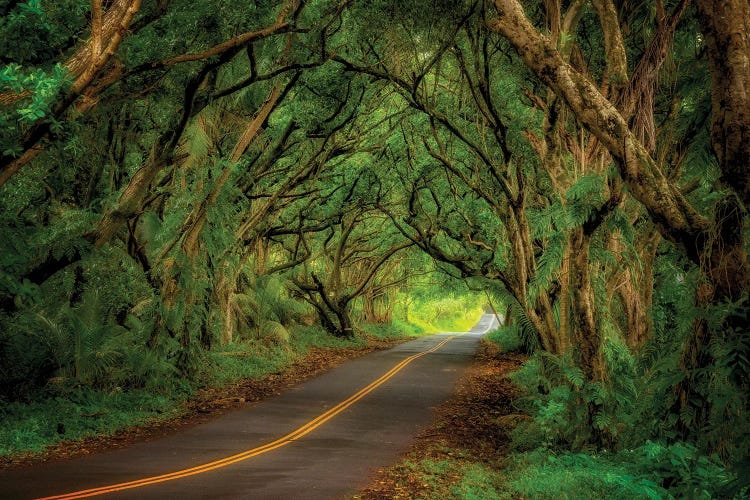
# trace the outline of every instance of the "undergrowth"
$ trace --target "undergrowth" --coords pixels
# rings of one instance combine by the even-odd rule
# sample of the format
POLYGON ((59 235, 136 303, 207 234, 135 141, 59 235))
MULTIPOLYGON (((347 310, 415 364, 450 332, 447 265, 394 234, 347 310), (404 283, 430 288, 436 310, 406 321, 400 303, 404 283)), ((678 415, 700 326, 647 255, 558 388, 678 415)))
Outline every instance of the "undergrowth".
POLYGON ((186 399, 188 391, 176 391, 166 394, 158 394, 145 390, 105 392, 88 388, 80 388, 65 396, 59 396, 26 403, 7 403, 0 406, 0 457, 20 452, 39 451, 64 439, 80 439, 99 434, 107 435, 127 426, 144 424, 155 419, 166 419, 176 416, 180 413, 179 403, 186 399))
POLYGON ((686 445, 665 446, 654 443, 649 443, 635 450, 597 455, 564 453, 556 454, 545 449, 513 454, 502 463, 488 464, 472 457, 470 451, 454 450, 442 460, 427 459, 405 462, 402 474, 423 489, 420 498, 437 500, 447 498, 477 500, 524 498, 543 499, 583 499, 596 498, 619 499, 669 499, 682 498, 699 499, 724 498, 747 498, 740 492, 732 494, 730 490, 733 477, 725 468, 686 445))
POLYGON ((730 483, 735 477, 715 459, 702 455, 695 447, 682 443, 670 445, 649 442, 638 448, 614 453, 591 454, 581 453, 555 453, 543 448, 513 455, 511 465, 504 471, 501 492, 509 497, 548 498, 606 498, 617 499, 648 498, 652 499, 675 498, 707 499, 712 498, 744 498, 742 492, 730 493, 730 483))

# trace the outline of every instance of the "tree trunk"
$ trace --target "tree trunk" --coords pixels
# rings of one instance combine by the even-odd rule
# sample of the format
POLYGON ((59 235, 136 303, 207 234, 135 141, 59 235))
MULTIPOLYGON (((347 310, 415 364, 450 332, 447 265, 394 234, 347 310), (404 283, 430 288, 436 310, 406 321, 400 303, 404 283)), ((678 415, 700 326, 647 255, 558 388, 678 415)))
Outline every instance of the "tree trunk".
POLYGON ((363 320, 368 323, 386 323, 391 320, 390 295, 389 291, 377 291, 371 288, 363 294, 362 310, 363 314, 363 320))
POLYGON ((318 315, 321 325, 326 331, 332 335, 336 336, 339 329, 335 321, 331 318, 323 305, 317 304, 315 307, 318 313, 318 315))
POLYGON ((568 242, 560 269, 559 274, 560 287, 559 298, 559 308, 560 312, 559 317, 559 353, 565 353, 571 346, 570 322, 571 292, 571 276, 572 246, 570 242, 570 236, 568 236, 568 242))
POLYGON ((269 245, 268 241, 264 238, 257 238, 255 244, 255 252, 253 264, 254 264, 254 269, 256 276, 260 277, 265 275, 268 269, 269 245))
POLYGON ((506 307, 506 312, 504 318, 504 326, 512 326, 514 322, 514 318, 512 305, 508 304, 506 307))
POLYGON ((554 320, 553 309, 548 297, 543 294, 535 300, 533 304, 529 302, 528 291, 528 286, 537 269, 534 257, 529 226, 522 205, 511 209, 512 215, 507 222, 506 226, 511 246, 511 253, 513 260, 513 270, 512 283, 508 290, 516 299, 528 319, 533 325, 537 333, 540 346, 545 350, 551 353, 558 353, 557 327, 554 320))
POLYGON ((224 269, 217 272, 216 284, 213 291, 221 313, 221 344, 224 345, 231 343, 234 338, 235 327, 237 322, 235 318, 235 308, 233 299, 236 292, 237 274, 228 269, 224 269))
POLYGON ((353 325, 349 311, 347 305, 339 304, 338 310, 334 311, 339 323, 339 327, 335 333, 336 335, 340 337, 349 339, 354 337, 354 332, 353 325))
POLYGON ((371 290, 366 293, 362 295, 362 318, 364 322, 369 323, 377 323, 377 314, 376 310, 375 299, 371 290))
POLYGON ((571 242, 572 256, 570 269, 573 313, 573 336, 575 340, 578 358, 578 365, 583 371, 588 381, 603 382, 606 378, 601 349, 602 338, 596 323, 594 290, 591 285, 591 266, 589 261, 591 237, 583 228, 576 228, 571 235, 571 242))
MULTIPOLYGON (((621 272, 615 273, 609 285, 610 290, 616 290, 625 315, 625 340, 630 349, 639 350, 647 340, 653 336, 653 322, 651 316, 651 312, 653 300, 654 274, 654 263, 659 242, 662 238, 653 226, 649 226, 641 233, 637 235, 635 244, 641 266, 638 268, 621 263, 626 268, 621 272)), ((622 244, 613 237, 610 241, 610 250, 617 254, 621 252, 623 248, 622 244)), ((609 300, 616 300, 613 296, 609 300)))
POLYGON ((722 181, 733 188, 742 201, 745 209, 750 210, 750 3, 746 0, 697 0, 697 4, 708 51, 708 56, 712 81, 712 124, 711 131, 712 147, 722 171, 722 181))

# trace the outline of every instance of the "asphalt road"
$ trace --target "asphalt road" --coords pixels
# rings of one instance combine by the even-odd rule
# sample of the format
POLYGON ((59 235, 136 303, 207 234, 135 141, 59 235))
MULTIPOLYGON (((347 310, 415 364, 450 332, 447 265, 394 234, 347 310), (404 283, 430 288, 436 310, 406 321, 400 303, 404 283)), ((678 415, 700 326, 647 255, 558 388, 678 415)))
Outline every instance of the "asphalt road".
POLYGON ((450 396, 457 380, 474 355, 480 338, 496 321, 492 315, 485 315, 469 333, 442 333, 421 338, 353 360, 271 399, 232 412, 207 423, 163 438, 92 456, 0 472, 0 499, 55 497, 60 498, 81 498, 94 495, 110 498, 164 499, 181 498, 333 499, 346 497, 366 485, 376 469, 391 464, 409 445, 419 430, 430 422, 432 409, 450 396))

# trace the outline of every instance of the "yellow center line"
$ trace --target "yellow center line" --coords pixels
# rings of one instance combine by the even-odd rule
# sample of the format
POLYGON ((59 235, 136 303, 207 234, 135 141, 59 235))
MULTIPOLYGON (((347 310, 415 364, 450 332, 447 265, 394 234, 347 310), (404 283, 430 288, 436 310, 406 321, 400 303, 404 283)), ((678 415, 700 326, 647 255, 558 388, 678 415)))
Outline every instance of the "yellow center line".
POLYGON ((383 375, 345 400, 308 422, 280 438, 260 446, 217 460, 193 467, 169 473, 121 483, 73 492, 54 496, 45 497, 38 500, 46 500, 75 499, 88 497, 145 486, 178 479, 224 467, 262 454, 289 444, 313 431, 360 400, 375 389, 389 380, 411 362, 425 355, 436 351, 456 336, 450 336, 428 350, 407 357, 383 375))

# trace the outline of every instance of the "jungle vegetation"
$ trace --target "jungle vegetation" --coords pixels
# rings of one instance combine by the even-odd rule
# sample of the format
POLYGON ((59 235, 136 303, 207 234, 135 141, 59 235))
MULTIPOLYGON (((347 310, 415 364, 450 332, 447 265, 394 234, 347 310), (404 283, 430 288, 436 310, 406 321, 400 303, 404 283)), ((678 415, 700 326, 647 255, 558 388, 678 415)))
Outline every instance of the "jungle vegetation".
POLYGON ((621 478, 624 491, 640 496, 741 496, 748 476, 750 352, 748 321, 748 208, 750 204, 750 7, 746 0, 541 0, 290 0, 286 1, 166 0, 2 0, 0 8, 0 413, 7 416, 45 400, 98 398, 105 394, 156 398, 223 368, 217 353, 244 349, 266 357, 308 342, 356 342, 365 324, 423 322, 489 301, 507 318, 501 341, 531 356, 515 378, 525 395, 517 404, 532 417, 519 427, 516 445, 521 457, 544 457, 536 472, 586 467, 621 478), (606 472, 598 459, 608 453, 613 457, 606 472))

